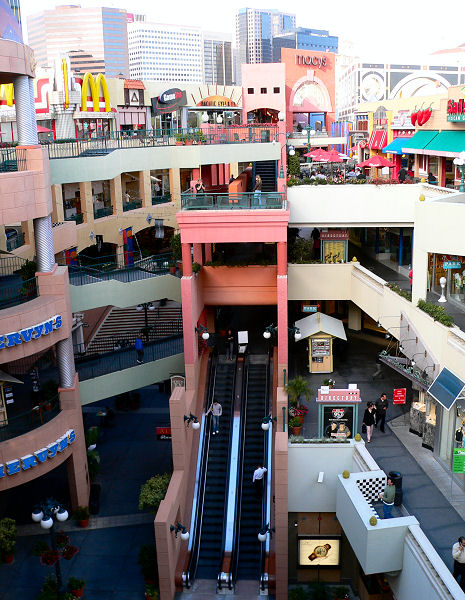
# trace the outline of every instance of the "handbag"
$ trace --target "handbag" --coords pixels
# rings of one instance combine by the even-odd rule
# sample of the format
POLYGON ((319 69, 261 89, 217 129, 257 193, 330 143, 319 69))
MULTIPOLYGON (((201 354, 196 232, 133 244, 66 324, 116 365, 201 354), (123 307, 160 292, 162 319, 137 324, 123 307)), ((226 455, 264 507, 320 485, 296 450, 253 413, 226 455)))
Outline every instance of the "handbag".
POLYGON ((362 425, 362 432, 364 435, 367 431, 367 428, 364 422, 362 425))

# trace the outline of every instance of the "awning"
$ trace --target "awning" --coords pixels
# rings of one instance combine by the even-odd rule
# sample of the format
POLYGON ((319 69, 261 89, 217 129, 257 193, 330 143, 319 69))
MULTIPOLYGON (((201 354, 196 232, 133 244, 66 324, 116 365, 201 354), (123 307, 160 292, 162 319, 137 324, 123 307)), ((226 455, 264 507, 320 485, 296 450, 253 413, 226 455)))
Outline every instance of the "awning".
POLYGON ((369 150, 380 150, 383 146, 386 135, 386 131, 384 130, 377 130, 372 132, 368 145, 369 150))
POLYGON ((424 153, 430 155, 456 158, 465 148, 465 131, 442 131, 430 141, 424 149, 424 153))
POLYGON ((428 389, 428 393, 438 401, 446 410, 450 410, 450 409, 458 398, 462 395, 465 387, 465 383, 446 368, 444 367, 428 389))
POLYGON ((389 144, 382 149, 382 152, 385 153, 397 154, 399 155, 403 154, 402 148, 406 141, 411 138, 405 137, 397 137, 389 144))
POLYGON ((413 154, 425 154, 424 150, 427 145, 438 135, 438 130, 432 130, 428 131, 417 131, 414 136, 405 142, 402 148, 402 152, 409 152, 413 154))
POLYGON ((11 383, 17 383, 22 384, 24 383, 11 375, 5 372, 0 370, 0 381, 11 383))
POLYGON ((347 339, 342 321, 322 313, 318 312, 314 314, 303 318, 295 322, 295 326, 300 330, 302 340, 312 335, 323 333, 345 340, 347 339))
POLYGON ((37 132, 40 133, 48 133, 52 131, 52 130, 39 125, 37 125, 37 132))

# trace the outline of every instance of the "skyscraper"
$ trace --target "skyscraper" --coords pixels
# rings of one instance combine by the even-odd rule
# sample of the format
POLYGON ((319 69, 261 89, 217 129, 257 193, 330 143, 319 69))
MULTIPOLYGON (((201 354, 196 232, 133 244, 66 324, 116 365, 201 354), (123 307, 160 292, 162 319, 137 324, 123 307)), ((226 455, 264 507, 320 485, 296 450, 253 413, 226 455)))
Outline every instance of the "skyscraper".
POLYGON ((29 45, 33 48, 37 62, 41 66, 52 66, 56 58, 63 52, 78 51, 91 57, 92 61, 105 61, 105 75, 112 77, 116 77, 121 74, 127 76, 129 71, 128 64, 127 29, 126 10, 100 7, 96 8, 83 8, 77 5, 72 6, 59 6, 52 10, 46 10, 28 17, 27 22, 29 45))
POLYGON ((203 58, 202 33, 200 28, 177 25, 137 22, 127 24, 128 32, 129 68, 131 78, 158 81, 173 81, 187 83, 203 83, 203 58))
POLYGON ((322 52, 328 51, 338 53, 338 37, 329 35, 329 31, 304 28, 298 28, 293 31, 277 35, 273 37, 273 62, 280 62, 281 58, 281 48, 291 48, 305 50, 312 50, 322 52))
POLYGON ((16 18, 20 26, 22 25, 21 20, 20 0, 8 0, 8 3, 16 18))
POLYGON ((212 32, 204 32, 203 37, 203 52, 204 74, 204 83, 209 84, 232 85, 233 81, 233 69, 231 36, 224 34, 220 34, 212 32))
POLYGON ((236 47, 238 51, 238 59, 240 63, 269 63, 273 61, 272 46, 273 37, 295 29, 296 23, 296 18, 294 14, 281 12, 277 10, 243 8, 238 11, 236 18, 236 47))

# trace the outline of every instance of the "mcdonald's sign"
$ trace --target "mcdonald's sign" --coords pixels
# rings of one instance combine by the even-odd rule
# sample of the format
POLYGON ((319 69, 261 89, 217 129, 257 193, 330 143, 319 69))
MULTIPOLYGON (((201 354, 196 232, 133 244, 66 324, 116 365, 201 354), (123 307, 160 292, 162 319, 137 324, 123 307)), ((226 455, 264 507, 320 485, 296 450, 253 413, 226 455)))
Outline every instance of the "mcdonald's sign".
POLYGON ((12 83, 8 84, 1 84, 0 87, 0 97, 1 99, 5 99, 6 101, 7 106, 12 107, 13 105, 14 92, 12 83))
POLYGON ((93 112, 111 112, 111 108, 107 83, 104 75, 100 73, 95 80, 91 73, 87 72, 84 76, 81 89, 81 112, 87 112, 87 104, 88 90, 90 86, 90 89, 93 106, 93 112), (105 110, 101 111, 99 104, 99 97, 100 87, 102 92, 105 103, 105 110))

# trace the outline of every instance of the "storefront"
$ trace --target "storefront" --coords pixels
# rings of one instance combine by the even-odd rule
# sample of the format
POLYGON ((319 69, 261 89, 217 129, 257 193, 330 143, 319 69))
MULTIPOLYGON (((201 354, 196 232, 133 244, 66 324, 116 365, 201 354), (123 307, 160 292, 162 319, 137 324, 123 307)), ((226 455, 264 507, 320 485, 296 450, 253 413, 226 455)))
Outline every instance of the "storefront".
POLYGON ((459 307, 465 309, 465 257, 462 256, 428 253, 428 289, 438 294, 441 294, 440 278, 445 277, 446 281, 445 288, 445 294, 447 299, 459 307))
POLYGON ((333 339, 338 338, 346 341, 347 339, 342 321, 339 320, 317 311, 316 313, 299 320, 295 322, 295 326, 299 331, 301 335, 300 341, 308 338, 309 365, 308 366, 310 373, 316 372, 321 373, 332 373, 333 369, 333 339))

